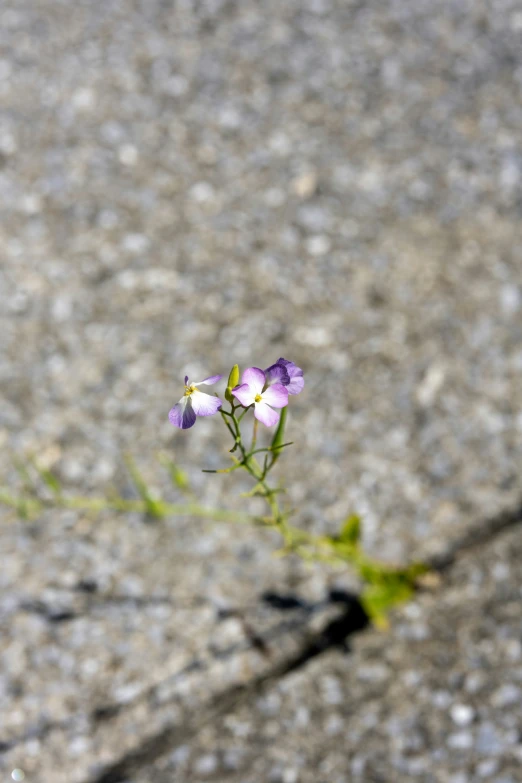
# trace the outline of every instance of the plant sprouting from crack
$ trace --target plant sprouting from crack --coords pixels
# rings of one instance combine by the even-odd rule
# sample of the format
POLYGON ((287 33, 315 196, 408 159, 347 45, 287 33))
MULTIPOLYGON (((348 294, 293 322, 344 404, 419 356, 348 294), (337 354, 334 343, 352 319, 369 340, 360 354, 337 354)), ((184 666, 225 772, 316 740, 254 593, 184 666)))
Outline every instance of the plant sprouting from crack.
POLYGON ((167 472, 173 486, 184 502, 171 503, 151 488, 130 455, 124 458, 136 497, 129 498, 113 491, 105 497, 78 496, 66 493, 56 475, 33 460, 13 460, 21 486, 19 493, 0 488, 0 503, 12 507, 21 519, 36 519, 46 507, 60 507, 96 513, 108 510, 122 513, 139 512, 148 520, 157 520, 170 516, 186 515, 220 521, 251 523, 275 530, 282 537, 282 554, 295 554, 308 561, 348 565, 354 570, 361 583, 360 600, 369 617, 378 625, 385 626, 391 608, 411 598, 421 578, 429 570, 423 563, 413 563, 404 567, 397 567, 372 558, 365 553, 361 538, 361 519, 353 513, 343 521, 336 535, 314 534, 289 523, 294 511, 283 501, 285 488, 270 481, 270 474, 285 449, 292 445, 292 441, 285 440, 289 399, 304 389, 303 371, 292 362, 281 359, 265 370, 253 367, 246 369, 239 384, 240 372, 236 364, 230 372, 225 393, 226 409, 217 395, 212 396, 199 391, 199 386, 217 383, 222 376, 211 376, 199 382, 192 382, 185 376, 184 395, 169 413, 170 423, 183 430, 190 429, 199 417, 219 413, 232 440, 229 454, 233 465, 215 470, 204 469, 204 473, 227 474, 243 469, 253 481, 253 487, 244 497, 261 497, 268 513, 260 515, 204 507, 197 502, 186 473, 165 453, 159 454, 159 462, 167 472), (268 445, 258 446, 259 423, 275 429, 268 445), (250 411, 254 414, 251 438, 245 439, 244 430, 250 411))

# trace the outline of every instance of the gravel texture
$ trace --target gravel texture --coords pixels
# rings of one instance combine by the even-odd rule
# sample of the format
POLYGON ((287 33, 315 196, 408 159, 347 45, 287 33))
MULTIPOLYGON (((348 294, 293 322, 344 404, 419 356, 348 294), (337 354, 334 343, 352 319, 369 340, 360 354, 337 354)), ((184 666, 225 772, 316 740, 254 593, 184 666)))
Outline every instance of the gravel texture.
MULTIPOLYGON (((32 525, 17 523, 2 531, 2 551, 6 560, 2 574, 0 671, 0 692, 6 709, 2 717, 0 771, 22 768, 31 780, 60 783, 82 783, 147 740, 174 726, 173 735, 214 712, 227 692, 268 674, 299 654, 314 634, 340 610, 325 600, 325 573, 318 567, 308 572, 281 559, 269 558, 269 542, 262 535, 254 542, 245 534, 232 537, 227 527, 198 522, 184 528, 176 521, 144 525, 142 518, 89 518, 53 513, 32 525), (284 612, 262 600, 262 593, 296 596, 284 612)), ((337 587, 341 576, 331 575, 337 587)))
MULTIPOLYGON (((521 493, 522 419, 522 245, 520 234, 522 155, 522 14, 517 0, 389 0, 240 0, 82 0, 3 0, 0 17, 0 473, 10 486, 17 480, 10 454, 34 453, 74 491, 99 492, 110 483, 130 494, 121 455, 130 450, 155 486, 169 491, 153 459, 157 449, 168 450, 189 474, 199 501, 238 510, 245 479, 203 475, 199 469, 226 465, 225 437, 218 418, 201 421, 188 433, 173 431, 166 414, 181 393, 183 376, 226 372, 234 362, 265 367, 282 355, 304 367, 306 392, 293 400, 289 431, 299 450, 278 463, 303 527, 333 531, 351 509, 362 513, 367 550, 393 562, 444 550, 484 519, 516 506, 521 493)), ((278 540, 257 530, 179 517, 154 526, 137 517, 48 512, 29 526, 1 509, 1 669, 3 769, 27 769, 33 783, 82 782, 176 718, 174 705, 154 710, 154 698, 125 711, 121 706, 206 655, 217 668, 179 680, 181 716, 193 698, 193 729, 204 723, 205 704, 225 687, 252 682, 296 653, 321 613, 341 610, 324 605, 317 615, 296 611, 296 632, 279 633, 268 662, 239 619, 220 620, 219 607, 242 611, 263 634, 283 620, 258 602, 262 591, 291 592, 317 606, 331 587, 354 588, 349 574, 270 557, 278 540), (244 647, 233 664, 218 667, 210 651, 221 634, 244 647), (98 717, 108 705, 120 711, 113 722, 98 717)), ((476 703, 461 690, 451 706, 474 709, 443 713, 452 746, 436 722, 423 730, 417 773, 400 760, 417 754, 385 739, 374 780, 408 779, 509 782, 513 743, 499 717, 514 721, 519 707, 514 701, 478 720, 476 703), (493 726, 502 748, 492 761, 475 747, 493 726), (460 753, 464 759, 453 780, 452 765, 460 753)), ((376 713, 402 704, 387 690, 408 646, 395 625, 390 638, 363 653, 359 664, 332 654, 327 661, 341 683, 373 658, 389 674, 368 687, 376 713)), ((208 740, 192 740, 180 757, 194 779, 266 780, 254 747, 246 755, 250 778, 225 767, 211 726, 208 740)), ((291 723, 277 743, 284 783, 294 782, 292 752, 318 761, 326 727, 313 743, 291 723)), ((444 625, 435 620, 428 640, 420 640, 418 670, 428 692, 436 645, 445 646, 444 625)), ((416 736, 404 726, 427 706, 414 686, 404 724, 396 713, 396 737, 416 736)), ((312 700, 314 673, 327 666, 322 655, 298 676, 300 695, 312 700)), ((341 757, 338 775, 371 775, 363 747, 353 768, 341 757)), ((478 651, 476 665, 458 648, 450 667, 490 670, 478 651)), ((508 698, 517 679, 497 671, 492 687, 508 698)), ((463 597, 449 633, 465 633, 468 614, 463 597)), ((493 649, 505 637, 500 613, 487 628, 493 649)), ((490 595, 486 579, 475 584, 477 607, 490 595)), ((518 588, 513 568, 501 583, 512 597, 518 588)), ((369 726, 368 750, 380 734, 369 726)))
MULTIPOLYGON (((511 3, 353 3, 345 2, 225 3, 29 2, 2 5, 3 66, 0 203, 4 218, 2 228, 2 435, 8 446, 46 453, 66 478, 83 485, 96 485, 117 473, 121 451, 128 448, 148 462, 157 446, 168 446, 191 471, 216 463, 223 447, 219 420, 200 423, 188 434, 174 433, 165 417, 186 374, 226 372, 234 361, 264 366, 283 354, 304 367, 308 391, 293 404, 292 436, 302 446, 305 463, 288 470, 293 500, 304 505, 303 523, 335 525, 354 506, 365 514, 367 543, 399 558, 432 532, 438 537, 503 505, 519 482, 522 300, 522 272, 519 217, 519 10, 511 3)), ((228 482, 199 478, 198 491, 217 502, 235 495, 228 482)))
POLYGON ((369 632, 357 637, 352 655, 332 651, 259 694, 246 705, 203 728, 194 742, 180 742, 170 754, 129 779, 129 783, 223 780, 251 783, 264 780, 273 783, 329 783, 422 781, 426 783, 517 783, 522 763, 522 659, 521 626, 522 541, 518 530, 504 534, 482 551, 468 554, 453 568, 442 590, 422 595, 394 616, 390 633, 369 632))

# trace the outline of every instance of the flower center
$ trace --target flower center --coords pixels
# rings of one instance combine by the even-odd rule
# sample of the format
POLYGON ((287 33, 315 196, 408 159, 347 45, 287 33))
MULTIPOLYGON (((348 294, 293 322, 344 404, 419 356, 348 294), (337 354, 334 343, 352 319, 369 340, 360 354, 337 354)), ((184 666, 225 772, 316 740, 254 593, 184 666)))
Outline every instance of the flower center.
POLYGON ((196 389, 197 388, 193 385, 189 386, 185 386, 185 392, 184 396, 190 396, 196 389))
POLYGON ((261 402, 262 400, 262 396, 259 394, 258 393, 255 397, 254 402, 257 403, 261 402))

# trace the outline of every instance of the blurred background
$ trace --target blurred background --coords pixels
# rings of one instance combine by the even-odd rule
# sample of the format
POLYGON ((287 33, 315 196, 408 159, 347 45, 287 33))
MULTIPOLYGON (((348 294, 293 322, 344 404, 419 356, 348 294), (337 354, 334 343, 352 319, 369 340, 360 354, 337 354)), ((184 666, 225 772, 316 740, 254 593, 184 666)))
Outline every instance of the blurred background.
MULTIPOLYGON (((181 395, 183 377, 227 373, 232 365, 266 367, 283 355, 304 369, 306 392, 292 399, 289 436, 297 445, 277 465, 303 528, 333 532, 352 509, 362 514, 367 551, 396 563, 442 550, 480 521, 516 507, 520 491, 522 371, 522 10, 517 0, 240 0, 4 0, 0 12, 0 464, 4 485, 17 481, 10 456, 34 454, 74 492, 101 494, 109 484, 130 493, 121 455, 131 452, 152 484, 173 496, 153 456, 164 449, 186 471, 202 504, 241 509, 242 478, 207 476, 199 470, 226 465, 227 438, 219 417, 201 420, 187 433, 172 429, 166 414, 181 395)), ((483 716, 471 702, 489 703, 477 682, 465 683, 480 658, 437 636, 439 598, 409 609, 394 641, 376 640, 373 670, 361 652, 360 708, 348 708, 341 684, 354 667, 340 658, 317 694, 300 683, 302 703, 283 709, 274 694, 262 698, 258 716, 229 717, 231 738, 207 736, 208 696, 226 683, 251 682, 269 663, 252 648, 237 617, 221 623, 219 612, 242 610, 258 624, 277 622, 258 602, 264 590, 294 591, 309 602, 321 601, 330 589, 356 586, 344 571, 273 558, 277 538, 253 529, 183 517, 146 525, 140 516, 49 511, 29 525, 1 509, 2 675, 3 735, 0 740, 5 778, 64 783, 231 780, 243 783, 318 781, 515 781, 520 760, 520 628, 514 542, 484 556, 484 570, 472 565, 457 578, 453 631, 490 640, 486 685, 496 696, 483 716), (420 693, 425 670, 432 679, 401 724, 394 707, 400 691, 381 702, 390 720, 360 717, 369 700, 383 698, 389 676, 420 693), (131 753, 149 738, 188 721, 196 721, 189 738, 172 738, 137 762, 131 753), (468 630, 470 600, 492 618, 497 599, 511 614, 482 632, 468 630), (401 674, 408 620, 422 660, 401 674), (317 748, 305 741, 311 704, 318 710, 317 748), (425 710, 439 716, 408 746, 425 710), (102 775, 128 753, 124 766, 102 775), (393 660, 385 670, 383 643, 393 660), (238 648, 225 660, 213 653, 238 648), (168 681, 168 695, 152 690, 168 681)))

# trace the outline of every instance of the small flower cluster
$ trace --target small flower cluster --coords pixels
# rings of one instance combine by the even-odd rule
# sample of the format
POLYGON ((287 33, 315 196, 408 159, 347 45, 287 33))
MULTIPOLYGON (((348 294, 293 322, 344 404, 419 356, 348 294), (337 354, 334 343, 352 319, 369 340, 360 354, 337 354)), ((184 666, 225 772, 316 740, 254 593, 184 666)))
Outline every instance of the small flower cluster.
MULTIPOLYGON (((288 396, 299 394, 304 388, 303 370, 290 361, 280 358, 276 363, 264 370, 252 366, 243 372, 241 383, 230 389, 230 393, 245 410, 253 406, 255 418, 265 425, 270 427, 278 423, 280 415, 276 409, 284 408, 288 403, 288 396)), ((219 397, 205 394, 196 387, 217 383, 223 375, 215 375, 198 382, 191 382, 185 375, 185 391, 183 396, 169 412, 169 420, 175 427, 186 429, 193 427, 197 416, 209 416, 218 412, 223 407, 219 397)))

